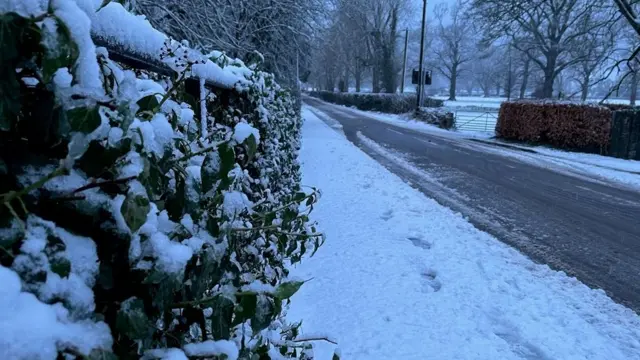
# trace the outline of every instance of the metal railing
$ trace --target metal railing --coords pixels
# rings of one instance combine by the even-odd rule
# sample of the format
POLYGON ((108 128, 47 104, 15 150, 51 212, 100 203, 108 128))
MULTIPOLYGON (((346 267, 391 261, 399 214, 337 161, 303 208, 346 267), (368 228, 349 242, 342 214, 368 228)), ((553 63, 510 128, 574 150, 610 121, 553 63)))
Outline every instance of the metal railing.
POLYGON ((456 111, 454 112, 455 122, 455 127, 460 130, 494 133, 498 116, 498 112, 482 112, 456 111))

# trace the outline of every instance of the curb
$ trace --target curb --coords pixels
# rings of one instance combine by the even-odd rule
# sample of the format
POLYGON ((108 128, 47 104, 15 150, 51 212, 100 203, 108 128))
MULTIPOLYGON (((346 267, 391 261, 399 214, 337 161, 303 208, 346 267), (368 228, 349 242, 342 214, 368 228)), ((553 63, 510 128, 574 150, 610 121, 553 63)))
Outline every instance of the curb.
POLYGON ((534 150, 520 147, 512 145, 501 143, 484 140, 480 139, 470 138, 468 140, 485 144, 511 149, 529 153, 540 154, 540 153, 534 150))

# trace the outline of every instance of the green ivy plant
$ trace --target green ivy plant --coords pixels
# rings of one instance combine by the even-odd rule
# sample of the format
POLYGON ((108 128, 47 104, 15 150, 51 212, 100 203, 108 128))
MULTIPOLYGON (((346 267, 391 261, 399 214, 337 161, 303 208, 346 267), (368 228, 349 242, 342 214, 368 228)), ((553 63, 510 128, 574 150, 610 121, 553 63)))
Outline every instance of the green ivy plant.
POLYGON ((319 249, 324 239, 308 216, 320 195, 316 189, 302 190, 297 153, 300 146, 301 116, 292 97, 275 82, 272 75, 221 54, 216 60, 219 64, 246 68, 246 74, 234 89, 207 89, 205 128, 194 110, 200 103, 185 91, 193 67, 207 61, 177 42, 167 39, 161 57, 176 70, 175 76, 163 77, 142 71, 126 70, 109 59, 106 49, 97 50, 94 64, 99 68, 101 89, 87 89, 78 80, 78 60, 83 57, 70 31, 51 6, 41 15, 26 17, 13 13, 0 14, 0 202, 0 231, 7 235, 0 238, 0 265, 13 270, 22 279, 23 289, 47 304, 62 304, 73 316, 74 321, 106 325, 110 339, 88 349, 69 343, 56 344, 60 356, 96 359, 164 358, 172 351, 179 351, 191 358, 227 359, 310 358, 311 340, 299 337, 300 324, 286 323, 283 311, 305 280, 290 279, 287 267, 319 249), (47 283, 54 278, 62 284, 80 279, 93 298, 79 299, 69 292, 48 296, 47 283), (98 263, 82 264, 73 256, 79 238, 93 251, 98 263), (235 129, 242 122, 258 131, 239 141, 235 129), (193 349, 212 341, 226 349, 202 353, 193 349), (28 245, 42 240, 46 246, 36 249, 28 245))

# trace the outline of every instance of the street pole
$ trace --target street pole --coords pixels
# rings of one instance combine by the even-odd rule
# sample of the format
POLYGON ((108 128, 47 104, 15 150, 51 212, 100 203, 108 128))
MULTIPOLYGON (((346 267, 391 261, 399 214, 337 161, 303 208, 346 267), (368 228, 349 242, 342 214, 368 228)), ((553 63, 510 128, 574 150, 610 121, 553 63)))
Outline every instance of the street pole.
POLYGON ((508 100, 509 102, 511 98, 512 84, 512 65, 511 46, 511 42, 509 43, 508 54, 509 59, 508 72, 508 82, 507 87, 508 85, 507 94, 508 100))
POLYGON ((426 18, 427 0, 423 0, 422 24, 421 29, 421 36, 419 66, 419 71, 420 77, 419 75, 420 80, 418 85, 416 111, 419 111, 422 102, 422 98, 424 83, 424 76, 423 72, 424 62, 424 48, 425 36, 426 18))
POLYGON ((400 93, 404 93, 405 82, 406 70, 407 58, 408 38, 408 29, 406 29, 405 32, 404 56, 404 58, 402 72, 401 84, 400 93))

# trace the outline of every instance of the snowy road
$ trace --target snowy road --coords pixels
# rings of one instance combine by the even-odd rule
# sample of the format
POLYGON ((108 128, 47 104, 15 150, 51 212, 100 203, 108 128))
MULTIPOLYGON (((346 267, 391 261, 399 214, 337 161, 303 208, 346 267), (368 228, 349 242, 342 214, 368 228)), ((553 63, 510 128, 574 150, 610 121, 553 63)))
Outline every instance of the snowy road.
POLYGON ((639 312, 640 310, 640 194, 577 174, 572 174, 538 166, 501 153, 490 146, 467 140, 426 134, 378 121, 359 112, 308 98, 304 101, 315 108, 315 112, 326 121, 330 118, 339 122, 348 139, 412 186, 446 206, 465 215, 471 223, 524 253, 533 259, 576 277, 589 286, 603 289, 615 300, 639 312))

